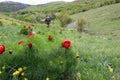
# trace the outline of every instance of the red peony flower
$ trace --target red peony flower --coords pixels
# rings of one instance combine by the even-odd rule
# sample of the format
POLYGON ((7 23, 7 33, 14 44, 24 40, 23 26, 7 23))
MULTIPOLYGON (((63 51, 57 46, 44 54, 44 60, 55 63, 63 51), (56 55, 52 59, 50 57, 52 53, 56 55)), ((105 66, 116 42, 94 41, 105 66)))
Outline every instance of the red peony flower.
POLYGON ((30 38, 34 36, 34 34, 33 33, 29 33, 28 36, 30 38))
POLYGON ((1 53, 2 55, 5 50, 5 46, 4 45, 0 45, 0 55, 1 53))
POLYGON ((49 35, 48 38, 50 40, 52 40, 53 36, 52 38, 52 35, 49 35))
POLYGON ((67 49, 70 47, 71 43, 71 41, 69 40, 64 40, 62 43, 62 47, 63 47, 67 49))
POLYGON ((30 41, 28 44, 29 49, 30 48, 32 48, 32 43, 30 41))
POLYGON ((24 42, 23 41, 19 41, 18 44, 18 45, 22 45, 24 42))

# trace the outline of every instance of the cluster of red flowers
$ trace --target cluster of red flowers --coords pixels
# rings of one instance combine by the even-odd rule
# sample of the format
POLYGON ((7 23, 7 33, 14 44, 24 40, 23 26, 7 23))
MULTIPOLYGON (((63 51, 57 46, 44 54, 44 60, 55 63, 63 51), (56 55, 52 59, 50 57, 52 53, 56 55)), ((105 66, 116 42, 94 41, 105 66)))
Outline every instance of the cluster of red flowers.
POLYGON ((69 40, 64 40, 62 43, 62 47, 63 47, 67 49, 70 47, 71 43, 71 41, 69 40))
MULTIPOLYGON (((71 45, 71 41, 69 40, 64 40, 62 43, 62 47, 68 49, 70 46, 71 45)), ((48 35, 48 40, 52 40, 53 38, 53 36, 52 35, 48 35)), ((35 34, 32 33, 28 34, 28 37, 33 37, 34 35, 35 34)), ((32 47, 32 43, 30 41, 28 44, 29 49, 30 48, 32 47)), ((19 41, 18 44, 19 45, 23 44, 24 42, 23 41, 19 41)))
POLYGON ((5 50, 5 46, 4 45, 0 45, 0 55, 1 53, 2 55, 5 50))
POLYGON ((19 41, 18 44, 18 45, 22 45, 24 42, 23 41, 19 41))
MULTIPOLYGON (((30 42, 28 42, 28 47, 31 48, 32 48, 32 43, 30 42)), ((20 45, 24 44, 24 41, 20 41, 19 40, 18 45, 20 45)))
MULTIPOLYGON (((69 40, 65 40, 61 43, 62 45, 62 47, 68 49, 70 47, 71 43, 71 41, 69 40)), ((4 45, 0 45, 0 54, 4 54, 3 53, 5 50, 5 46, 4 45)), ((33 48, 31 47, 33 46, 31 42, 27 42, 29 43, 27 44, 29 48, 33 48)), ((35 34, 32 33, 28 34, 28 37, 33 37, 34 35, 35 34)), ((24 41, 20 41, 19 40, 18 45, 20 45, 24 44, 24 41)), ((52 34, 51 36, 50 34, 48 37, 49 40, 52 40, 53 38, 52 34)))

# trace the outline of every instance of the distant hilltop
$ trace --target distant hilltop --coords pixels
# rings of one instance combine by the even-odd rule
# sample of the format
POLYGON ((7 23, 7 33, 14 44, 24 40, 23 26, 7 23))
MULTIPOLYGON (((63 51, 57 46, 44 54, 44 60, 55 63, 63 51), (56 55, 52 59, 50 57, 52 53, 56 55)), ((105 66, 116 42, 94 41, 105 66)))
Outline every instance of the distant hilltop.
POLYGON ((19 10, 22 9, 26 8, 30 6, 29 4, 25 4, 17 2, 7 1, 3 1, 5 2, 0 2, 0 12, 14 12, 19 10))

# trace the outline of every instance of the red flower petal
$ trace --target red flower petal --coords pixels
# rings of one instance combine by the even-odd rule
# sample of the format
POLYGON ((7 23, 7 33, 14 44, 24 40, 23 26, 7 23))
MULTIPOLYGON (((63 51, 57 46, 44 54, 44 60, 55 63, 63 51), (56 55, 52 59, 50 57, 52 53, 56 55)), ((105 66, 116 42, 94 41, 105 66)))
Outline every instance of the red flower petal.
POLYGON ((18 45, 22 45, 24 42, 23 41, 19 41, 18 44, 18 45))
POLYGON ((53 36, 52 38, 52 35, 49 35, 48 38, 50 40, 52 40, 53 36))
POLYGON ((28 44, 29 49, 30 48, 32 48, 32 43, 30 41, 28 44))
POLYGON ((64 40, 62 43, 62 47, 66 48, 66 49, 70 47, 71 43, 71 41, 69 40, 64 40))
POLYGON ((28 35, 29 39, 30 38, 34 36, 34 35, 35 34, 31 33, 29 34, 28 35))
POLYGON ((5 46, 4 45, 0 45, 0 55, 1 53, 2 55, 5 50, 5 46))

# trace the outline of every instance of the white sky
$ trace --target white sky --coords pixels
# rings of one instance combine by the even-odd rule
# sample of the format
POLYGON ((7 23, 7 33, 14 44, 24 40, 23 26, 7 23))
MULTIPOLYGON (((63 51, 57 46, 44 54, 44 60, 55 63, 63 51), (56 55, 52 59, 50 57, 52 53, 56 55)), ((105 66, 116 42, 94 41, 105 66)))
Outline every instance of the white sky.
POLYGON ((70 2, 75 0, 0 0, 0 2, 5 1, 11 1, 24 3, 35 5, 36 4, 42 4, 55 1, 63 1, 70 2))

